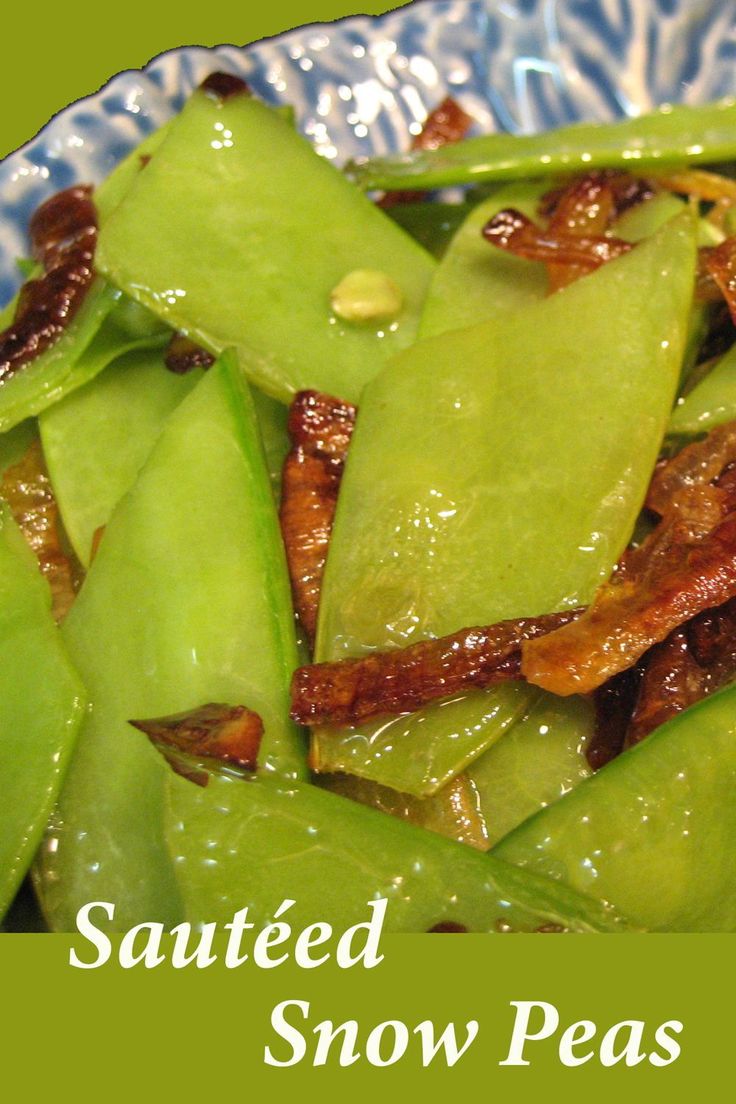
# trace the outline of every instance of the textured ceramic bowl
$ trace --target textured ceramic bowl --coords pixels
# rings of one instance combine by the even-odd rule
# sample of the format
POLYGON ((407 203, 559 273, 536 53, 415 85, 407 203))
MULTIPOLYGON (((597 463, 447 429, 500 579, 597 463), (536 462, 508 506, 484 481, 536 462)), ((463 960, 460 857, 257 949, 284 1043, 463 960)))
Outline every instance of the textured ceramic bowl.
POLYGON ((323 155, 341 162, 350 157, 405 148, 412 133, 419 129, 427 111, 449 90, 475 116, 480 129, 535 131, 578 119, 602 119, 641 112, 663 102, 703 102, 736 92, 736 0, 419 0, 379 18, 353 17, 328 25, 311 25, 250 46, 184 47, 163 54, 141 70, 121 73, 94 95, 64 108, 33 140, 0 163, 0 304, 8 299, 20 280, 15 260, 26 252, 25 231, 31 211, 49 194, 74 182, 97 182, 148 133, 169 118, 203 77, 217 68, 243 75, 257 94, 272 102, 289 102, 296 107, 299 126, 323 155))

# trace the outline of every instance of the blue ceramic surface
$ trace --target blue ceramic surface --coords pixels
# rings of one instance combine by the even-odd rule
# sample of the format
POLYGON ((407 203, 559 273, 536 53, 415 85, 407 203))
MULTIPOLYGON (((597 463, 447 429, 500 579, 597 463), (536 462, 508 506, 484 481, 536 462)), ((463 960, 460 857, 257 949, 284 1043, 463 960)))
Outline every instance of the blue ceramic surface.
POLYGON ((179 109, 185 97, 209 72, 219 68, 244 76, 257 94, 271 102, 289 102, 296 107, 299 126, 323 155, 341 162, 350 157, 404 149, 430 108, 450 91, 477 120, 479 129, 535 131, 579 119, 602 119, 645 111, 663 102, 701 102, 736 93, 736 0, 420 0, 380 18, 354 17, 330 25, 311 25, 250 46, 184 47, 161 55, 142 70, 121 73, 96 94, 63 109, 35 139, 0 163, 0 303, 6 301, 20 281, 15 259, 26 254, 26 227, 32 210, 49 194, 74 182, 99 182, 129 150, 179 109))

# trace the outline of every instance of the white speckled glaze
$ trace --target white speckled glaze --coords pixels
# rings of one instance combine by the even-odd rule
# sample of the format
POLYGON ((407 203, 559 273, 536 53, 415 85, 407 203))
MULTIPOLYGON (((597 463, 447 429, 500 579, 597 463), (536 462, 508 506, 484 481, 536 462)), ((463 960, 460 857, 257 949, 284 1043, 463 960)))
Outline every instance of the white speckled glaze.
POLYGON ((179 109, 187 94, 210 72, 219 68, 244 76, 257 94, 269 101, 294 104, 299 126, 321 153, 341 162, 349 157, 402 149, 434 104, 449 90, 477 118, 479 129, 535 131, 579 119, 604 119, 643 111, 663 102, 703 102, 736 92, 736 0, 417 0, 380 18, 352 17, 332 24, 307 26, 249 46, 184 47, 162 54, 143 69, 119 74, 97 93, 62 110, 33 140, 0 163, 0 303, 6 301, 20 282, 15 260, 26 252, 25 232, 31 212, 46 196, 74 182, 99 182, 132 147, 179 109))

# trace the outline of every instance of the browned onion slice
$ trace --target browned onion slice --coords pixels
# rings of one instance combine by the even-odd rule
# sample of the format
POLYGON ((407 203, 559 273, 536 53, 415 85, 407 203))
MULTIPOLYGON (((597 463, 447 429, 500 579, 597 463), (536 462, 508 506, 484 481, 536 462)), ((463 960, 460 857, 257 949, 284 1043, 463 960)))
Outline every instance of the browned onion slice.
POLYGON ((283 467, 280 518, 295 607, 310 644, 314 644, 321 586, 341 478, 356 416, 355 406, 312 390, 297 393, 290 409, 288 427, 292 445, 283 467))
POLYGON ((373 717, 412 712, 433 701, 473 689, 483 689, 520 676, 521 643, 549 632, 574 619, 581 612, 573 610, 536 617, 511 620, 484 627, 469 628, 439 639, 422 641, 404 648, 370 654, 360 658, 307 666, 295 671, 292 683, 292 717, 301 724, 344 726, 358 723, 373 717))

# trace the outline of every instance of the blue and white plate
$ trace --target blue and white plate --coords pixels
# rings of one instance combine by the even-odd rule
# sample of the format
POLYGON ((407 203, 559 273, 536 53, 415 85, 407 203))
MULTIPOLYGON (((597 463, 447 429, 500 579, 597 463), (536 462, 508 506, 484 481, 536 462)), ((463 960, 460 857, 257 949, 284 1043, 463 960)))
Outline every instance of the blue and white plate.
POLYGON ((602 119, 645 111, 663 102, 703 102, 736 93, 736 0, 420 0, 381 18, 354 17, 329 25, 311 25, 251 46, 185 47, 163 54, 141 70, 119 74, 99 92, 62 110, 35 139, 0 163, 0 303, 7 301, 20 281, 15 259, 26 254, 26 229, 31 212, 48 195, 75 182, 99 182, 128 151, 180 108, 186 96, 209 72, 220 68, 243 76, 264 100, 294 104, 300 127, 322 155, 340 162, 354 156, 404 149, 430 109, 449 91, 478 121, 479 129, 530 132, 581 119, 602 119))

